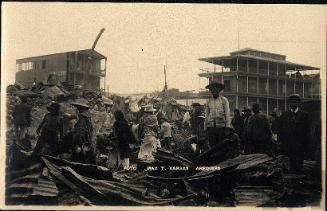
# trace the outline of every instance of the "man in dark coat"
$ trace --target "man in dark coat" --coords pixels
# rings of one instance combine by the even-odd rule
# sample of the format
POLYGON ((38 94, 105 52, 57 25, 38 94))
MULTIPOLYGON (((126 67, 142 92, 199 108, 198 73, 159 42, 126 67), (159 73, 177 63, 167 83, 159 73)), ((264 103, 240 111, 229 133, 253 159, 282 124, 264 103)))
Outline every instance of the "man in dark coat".
POLYGON ((248 140, 247 145, 245 148, 247 153, 264 153, 269 154, 270 151, 269 146, 271 142, 272 135, 269 122, 268 117, 260 112, 260 108, 258 104, 253 104, 253 108, 252 109, 254 114, 248 119, 248 124, 246 129, 246 133, 247 139, 248 140))
POLYGON ((243 132, 244 123, 243 119, 240 114, 240 111, 237 109, 235 109, 234 112, 234 116, 231 123, 235 131, 238 135, 240 138, 243 132))
POLYGON ((28 127, 30 127, 31 123, 31 111, 32 107, 31 106, 27 104, 27 98, 23 96, 20 98, 22 102, 14 107, 13 116, 15 130, 16 140, 16 141, 20 142, 19 141, 25 138, 25 135, 27 131, 28 127))
POLYGON ((78 112, 77 121, 72 132, 73 134, 73 149, 72 160, 75 161, 85 163, 93 163, 94 161, 93 147, 92 143, 93 131, 93 127, 91 117, 89 110, 89 105, 88 105, 86 100, 84 99, 77 99, 76 101, 71 104, 75 106, 78 112))
POLYGON ((299 95, 291 95, 288 100, 290 109, 282 114, 278 122, 278 138, 281 142, 283 155, 284 154, 289 157, 290 161, 290 173, 300 173, 303 167, 304 152, 308 143, 309 137, 309 131, 310 125, 308 116, 305 112, 300 110, 299 106, 301 101, 299 95))
POLYGON ((117 137, 118 141, 118 149, 122 165, 124 169, 128 169, 129 168, 129 164, 130 150, 129 144, 135 142, 135 139, 133 134, 129 126, 127 121, 124 116, 123 112, 119 110, 117 110, 114 114, 115 118, 114 129, 115 136, 117 137))
POLYGON ((36 145, 33 151, 33 155, 35 156, 39 156, 42 154, 46 154, 54 156, 57 156, 59 152, 59 140, 63 138, 63 119, 60 115, 60 104, 56 103, 52 103, 51 105, 46 108, 50 112, 44 116, 43 120, 39 126, 37 130, 37 133, 41 135, 40 136, 36 145))
POLYGON ((248 146, 248 142, 246 133, 246 129, 248 124, 249 117, 251 116, 251 111, 250 107, 246 107, 248 106, 244 107, 242 111, 242 115, 243 129, 242 133, 240 137, 241 140, 240 147, 241 152, 246 152, 246 146, 248 146))

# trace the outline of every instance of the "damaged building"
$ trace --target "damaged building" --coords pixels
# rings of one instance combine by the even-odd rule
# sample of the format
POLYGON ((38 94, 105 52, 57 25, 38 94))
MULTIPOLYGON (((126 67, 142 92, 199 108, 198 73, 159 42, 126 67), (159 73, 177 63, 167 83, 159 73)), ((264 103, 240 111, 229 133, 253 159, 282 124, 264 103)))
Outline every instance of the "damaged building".
POLYGON ((57 76, 61 82, 67 82, 72 85, 79 85, 85 89, 100 89, 101 87, 105 87, 106 65, 107 57, 91 49, 84 49, 86 50, 73 51, 53 54, 31 57, 16 60, 16 81, 27 87, 31 87, 34 83, 36 84, 41 82, 46 83, 50 74, 57 76))
MULTIPOLYGON (((213 81, 223 82, 225 85, 224 95, 229 99, 231 109, 240 108, 251 105, 258 102, 263 112, 269 114, 274 108, 278 108, 278 110, 283 111, 287 108, 287 97, 295 93, 300 95, 305 100, 303 101, 320 99, 320 78, 319 74, 302 74, 307 71, 320 70, 319 68, 295 63, 287 61, 285 55, 267 52, 247 48, 232 52, 227 56, 201 58, 198 60, 214 64, 214 68, 209 70, 204 68, 198 76, 207 78, 209 83, 213 81)), ((209 96, 209 92, 203 92, 202 96, 209 96)))

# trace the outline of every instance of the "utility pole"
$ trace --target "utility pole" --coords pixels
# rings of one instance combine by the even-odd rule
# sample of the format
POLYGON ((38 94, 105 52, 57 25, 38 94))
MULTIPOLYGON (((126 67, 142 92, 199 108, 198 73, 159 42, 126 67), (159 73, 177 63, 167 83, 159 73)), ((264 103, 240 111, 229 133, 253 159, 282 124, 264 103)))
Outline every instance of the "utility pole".
POLYGON ((168 88, 167 84, 166 75, 166 68, 164 64, 164 71, 165 83, 163 93, 164 91, 164 97, 166 97, 166 92, 168 88))
MULTIPOLYGON (((99 39, 105 30, 105 28, 102 28, 98 34, 92 46, 91 51, 91 57, 90 55, 89 60, 91 64, 91 68, 94 73, 94 68, 95 66, 93 60, 93 58, 94 50, 96 46, 99 39)), ((104 93, 105 91, 105 77, 104 79, 104 93)), ((84 86, 85 84, 85 74, 84 76, 84 86)), ((100 70, 101 68, 101 63, 100 65, 100 70)), ((87 69, 86 71, 88 71, 87 69)))

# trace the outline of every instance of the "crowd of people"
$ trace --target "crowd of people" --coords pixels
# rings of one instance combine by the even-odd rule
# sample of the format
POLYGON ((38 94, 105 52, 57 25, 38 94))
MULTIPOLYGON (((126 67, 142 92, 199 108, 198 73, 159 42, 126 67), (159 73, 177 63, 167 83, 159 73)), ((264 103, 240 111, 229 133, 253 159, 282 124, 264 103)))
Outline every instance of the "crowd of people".
MULTIPOLYGON (((296 173, 301 171, 304 157, 303 153, 308 141, 308 134, 306 130, 309 126, 308 115, 300 109, 301 98, 297 95, 291 95, 288 99, 289 109, 280 116, 275 108, 270 118, 261 112, 259 104, 253 104, 252 108, 245 107, 241 112, 236 108, 232 119, 228 99, 219 93, 225 88, 223 84, 214 82, 207 86, 212 95, 207 101, 206 105, 195 103, 190 106, 179 107, 175 101, 168 102, 164 100, 156 104, 139 102, 140 110, 134 112, 130 107, 130 100, 126 99, 124 108, 113 112, 112 108, 114 103, 111 99, 102 98, 91 107, 89 102, 81 97, 70 104, 76 108, 76 115, 62 114, 59 102, 54 102, 47 107, 48 112, 44 117, 37 130, 38 137, 37 144, 29 156, 33 158, 38 158, 43 154, 58 156, 62 153, 68 153, 70 160, 83 163, 95 163, 95 158, 94 129, 90 109, 98 110, 106 113, 106 120, 103 124, 110 131, 117 143, 114 149, 107 149, 112 152, 116 150, 120 166, 129 169, 132 146, 138 145, 137 159, 153 162, 155 153, 159 147, 172 151, 176 146, 172 133, 175 126, 190 131, 196 137, 194 153, 200 154, 216 146, 228 137, 232 136, 238 151, 245 154, 264 153, 273 156, 279 153, 287 155, 290 160, 290 172, 296 173), (64 132, 66 121, 75 120, 75 124, 69 132, 64 132), (281 150, 277 150, 277 146, 281 146, 281 150)), ((21 103, 15 106, 13 114, 16 138, 17 142, 21 141, 31 123, 31 107, 27 103, 25 97, 21 97, 21 103)), ((99 150, 103 152, 104 144, 99 150)))

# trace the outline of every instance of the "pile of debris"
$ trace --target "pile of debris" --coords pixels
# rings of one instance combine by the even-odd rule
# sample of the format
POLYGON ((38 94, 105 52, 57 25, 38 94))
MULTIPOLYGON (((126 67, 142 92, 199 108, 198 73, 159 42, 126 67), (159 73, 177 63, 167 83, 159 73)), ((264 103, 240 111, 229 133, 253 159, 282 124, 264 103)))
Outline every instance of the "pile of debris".
MULTIPOLYGON (((75 110, 70 104, 77 95, 88 100, 92 108, 97 99, 101 99, 100 92, 87 90, 81 93, 56 84, 38 87, 31 91, 17 85, 9 86, 8 91, 8 120, 7 149, 15 149, 6 151, 15 159, 20 158, 21 165, 13 166, 7 165, 6 182, 6 204, 13 204, 94 205, 168 205, 221 206, 250 205, 259 206, 300 206, 315 205, 321 198, 321 179, 314 170, 320 165, 312 161, 304 161, 305 171, 303 175, 291 175, 285 173, 289 162, 286 157, 281 156, 274 158, 264 154, 258 154, 240 155, 234 142, 224 141, 216 147, 197 155, 192 148, 194 137, 189 129, 182 128, 174 122, 173 138, 176 146, 173 150, 158 149, 154 156, 155 160, 152 164, 137 159, 138 144, 132 149, 131 166, 129 170, 118 170, 111 166, 111 159, 115 159, 118 155, 107 155, 107 157, 99 151, 96 164, 84 164, 73 162, 60 158, 45 156, 38 162, 29 162, 27 155, 19 148, 12 146, 13 138, 12 109, 19 101, 19 96, 26 96, 33 107, 32 116, 32 124, 29 130, 29 140, 31 144, 27 148, 33 148, 37 138, 36 129, 46 112, 46 108, 52 100, 58 100, 61 105, 62 112, 71 115, 75 115, 75 110), (294 203, 290 204, 288 199, 294 197, 294 203)), ((102 128, 106 112, 90 109, 95 133, 94 144, 107 149, 108 140, 115 142, 108 132, 103 132, 102 128)), ((114 102, 114 110, 124 108, 125 98, 117 96, 110 97, 114 102)), ((165 100, 143 98, 144 101, 160 104, 168 104, 165 100)))

